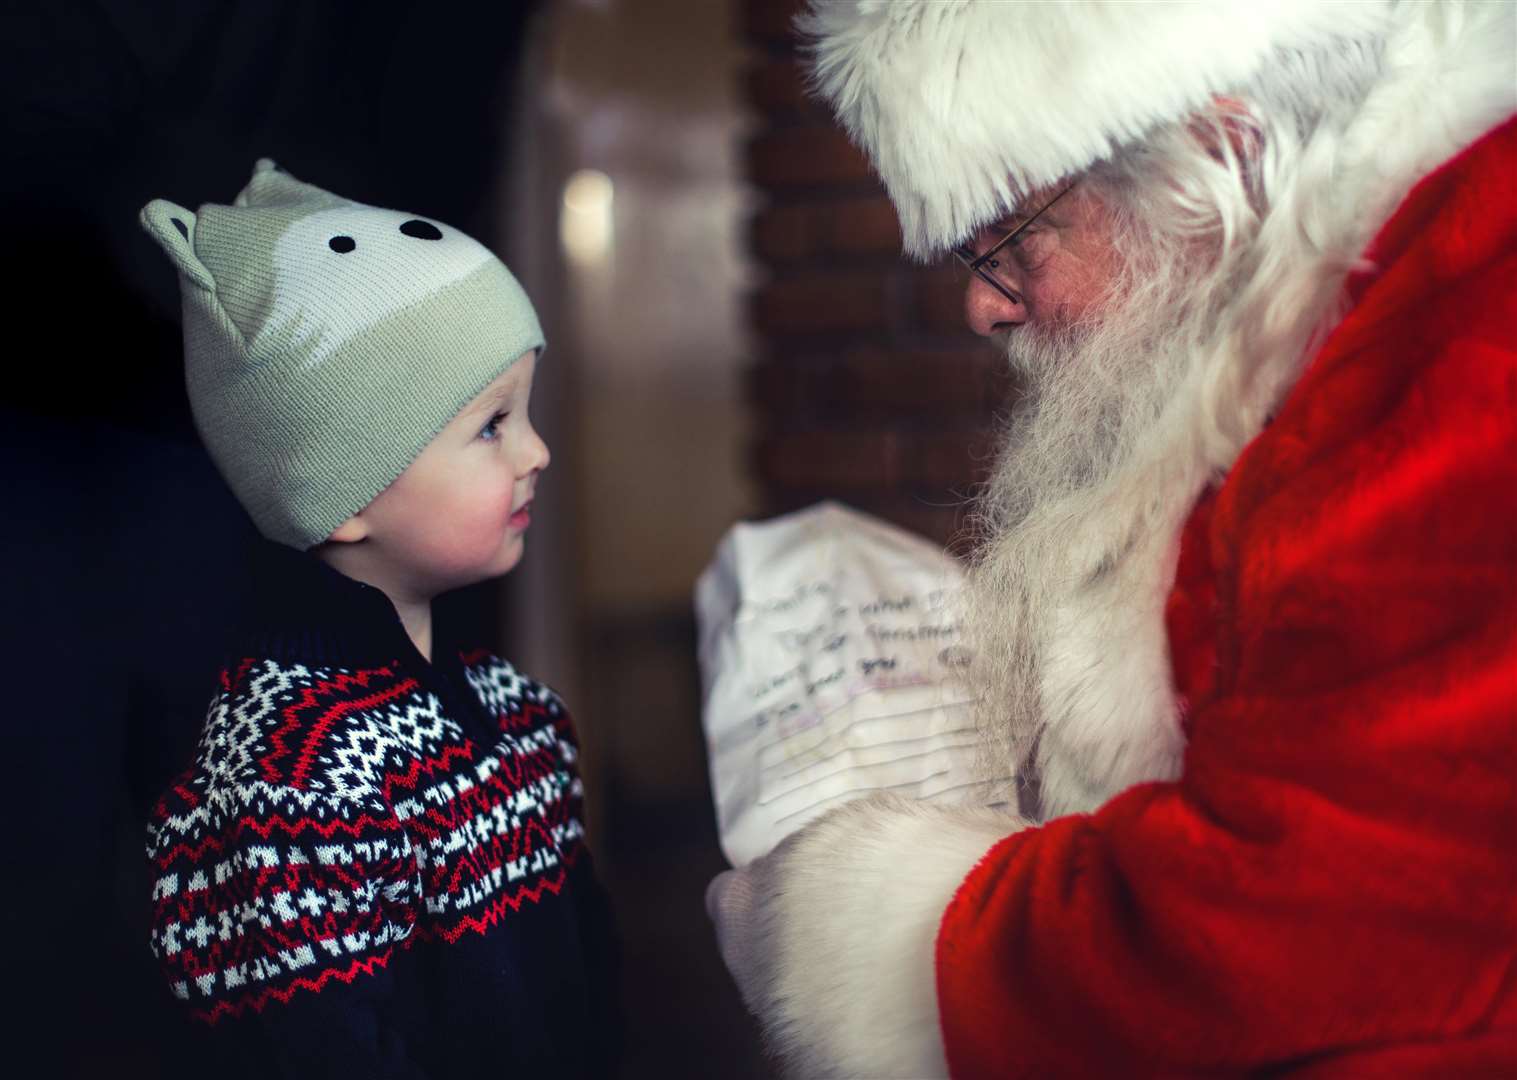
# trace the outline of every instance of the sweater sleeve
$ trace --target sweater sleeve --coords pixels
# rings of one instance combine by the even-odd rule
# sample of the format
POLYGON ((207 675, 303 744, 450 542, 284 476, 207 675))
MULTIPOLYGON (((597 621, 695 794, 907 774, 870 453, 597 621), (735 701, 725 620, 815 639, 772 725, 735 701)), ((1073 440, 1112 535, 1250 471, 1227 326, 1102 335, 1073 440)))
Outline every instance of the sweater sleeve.
POLYGON ((415 926, 420 896, 418 868, 411 844, 392 810, 377 804, 355 802, 250 780, 208 794, 181 783, 157 807, 150 831, 149 854, 154 871, 151 944, 173 992, 208 1029, 205 1044, 239 1074, 273 1077, 418 1077, 402 1040, 389 1020, 393 965, 400 961, 415 926))
MULTIPOLYGON (((1468 1046, 1517 1025, 1517 924, 1511 899, 1517 892, 1517 371, 1514 228, 1509 178, 1483 191, 1480 175, 1420 191, 1382 239, 1390 268, 1367 289, 1264 436, 1248 449, 1221 492, 1210 534, 1221 626, 1215 683, 1190 714, 1191 739, 1181 780, 1132 789, 1091 816, 1072 816, 1001 840, 968 876, 945 914, 937 947, 937 986, 947 1058, 954 1076, 1191 1075, 1433 1045, 1468 1046)), ((1407 1065, 1385 1057, 1384 1074, 1405 1075, 1407 1065)))

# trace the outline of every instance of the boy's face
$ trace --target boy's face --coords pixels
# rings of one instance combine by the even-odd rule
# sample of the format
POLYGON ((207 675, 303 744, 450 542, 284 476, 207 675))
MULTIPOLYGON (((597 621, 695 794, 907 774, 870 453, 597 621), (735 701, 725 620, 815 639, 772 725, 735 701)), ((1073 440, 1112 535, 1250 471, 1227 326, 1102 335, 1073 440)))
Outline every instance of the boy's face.
POLYGON ((528 408, 535 366, 535 351, 523 355, 487 387, 447 425, 394 483, 332 535, 332 541, 346 547, 352 573, 392 594, 418 600, 504 574, 520 561, 538 474, 550 463, 548 448, 530 424, 528 408))

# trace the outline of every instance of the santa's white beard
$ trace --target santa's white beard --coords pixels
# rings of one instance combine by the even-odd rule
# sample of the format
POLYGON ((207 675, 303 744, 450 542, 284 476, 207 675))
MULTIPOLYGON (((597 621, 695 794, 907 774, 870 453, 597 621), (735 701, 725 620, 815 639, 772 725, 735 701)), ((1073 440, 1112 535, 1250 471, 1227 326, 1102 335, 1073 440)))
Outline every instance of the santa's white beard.
POLYGON ((970 575, 967 617, 977 656, 974 668, 987 775, 1004 776, 1012 763, 1025 781, 1059 758, 1059 790, 1043 790, 1045 811, 1088 809, 1128 782, 1130 770, 1163 774, 1178 757, 1178 729, 1146 746, 1132 745, 1173 720, 1171 694, 1153 685, 1154 641, 1138 642, 1173 573, 1165 560, 1197 485, 1197 457, 1182 444, 1194 427, 1181 415, 1197 396, 1184 391, 1215 333, 1213 298, 1223 275, 1217 266, 1198 266, 1194 247, 1130 228, 1119 250, 1134 252, 1096 317, 1082 324, 1022 325, 1008 334, 1007 357, 1023 378, 1024 393, 1007 431, 997 466, 975 509, 978 550, 970 575), (1150 714, 1126 736, 1123 707, 1150 714), (1124 682, 1128 693, 1147 700, 1122 700, 1124 682), (1027 764, 1038 741, 1034 768, 1027 764))

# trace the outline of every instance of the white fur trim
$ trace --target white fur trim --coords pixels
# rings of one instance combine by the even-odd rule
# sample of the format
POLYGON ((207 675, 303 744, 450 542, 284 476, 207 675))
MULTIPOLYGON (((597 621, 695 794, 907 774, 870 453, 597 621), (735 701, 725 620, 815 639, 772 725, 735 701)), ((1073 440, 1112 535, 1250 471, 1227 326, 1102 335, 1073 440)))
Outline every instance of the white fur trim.
POLYGON ((1132 567, 1094 588, 1100 595, 1079 597, 1056 611, 1043 676, 1043 692, 1051 714, 1060 721, 1046 726, 1038 743, 1036 775, 1040 777, 1040 806, 1045 818, 1092 811, 1135 783, 1178 778, 1185 745, 1172 685, 1164 612, 1178 554, 1178 524, 1157 537, 1166 544, 1132 556, 1132 567))
POLYGON ((1020 818, 984 809, 949 808, 880 795, 846 805, 796 834, 752 868, 759 871, 757 906, 761 940, 772 950, 764 987, 751 1002, 788 1074, 800 1077, 934 1077, 947 1075, 936 996, 935 949, 940 923, 952 897, 970 871, 996 842, 1026 825, 1020 818))
POLYGON ((1026 192, 1079 172, 1161 123, 1179 119, 1217 94, 1241 87, 1278 49, 1327 45, 1344 36, 1374 33, 1387 16, 1383 0, 1342 4, 1308 0, 1203 0, 1184 3, 1107 2, 1022 4, 982 0, 814 0, 797 25, 811 40, 813 85, 871 157, 899 213, 907 252, 926 255, 955 243, 1015 205, 1026 192))

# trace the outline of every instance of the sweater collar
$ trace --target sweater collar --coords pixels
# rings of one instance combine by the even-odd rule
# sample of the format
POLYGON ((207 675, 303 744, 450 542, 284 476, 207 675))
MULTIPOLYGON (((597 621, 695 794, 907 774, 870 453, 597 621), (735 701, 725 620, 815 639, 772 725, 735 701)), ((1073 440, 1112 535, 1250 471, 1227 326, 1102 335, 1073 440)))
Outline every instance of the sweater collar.
MULTIPOLYGON (((255 540, 252 558, 254 593, 251 622, 252 638, 262 653, 287 660, 342 665, 380 665, 400 660, 410 665, 429 666, 413 644, 390 598, 380 589, 345 576, 315 556, 263 538, 255 540)), ((434 621, 433 658, 440 663, 454 657, 456 650, 434 621)))

